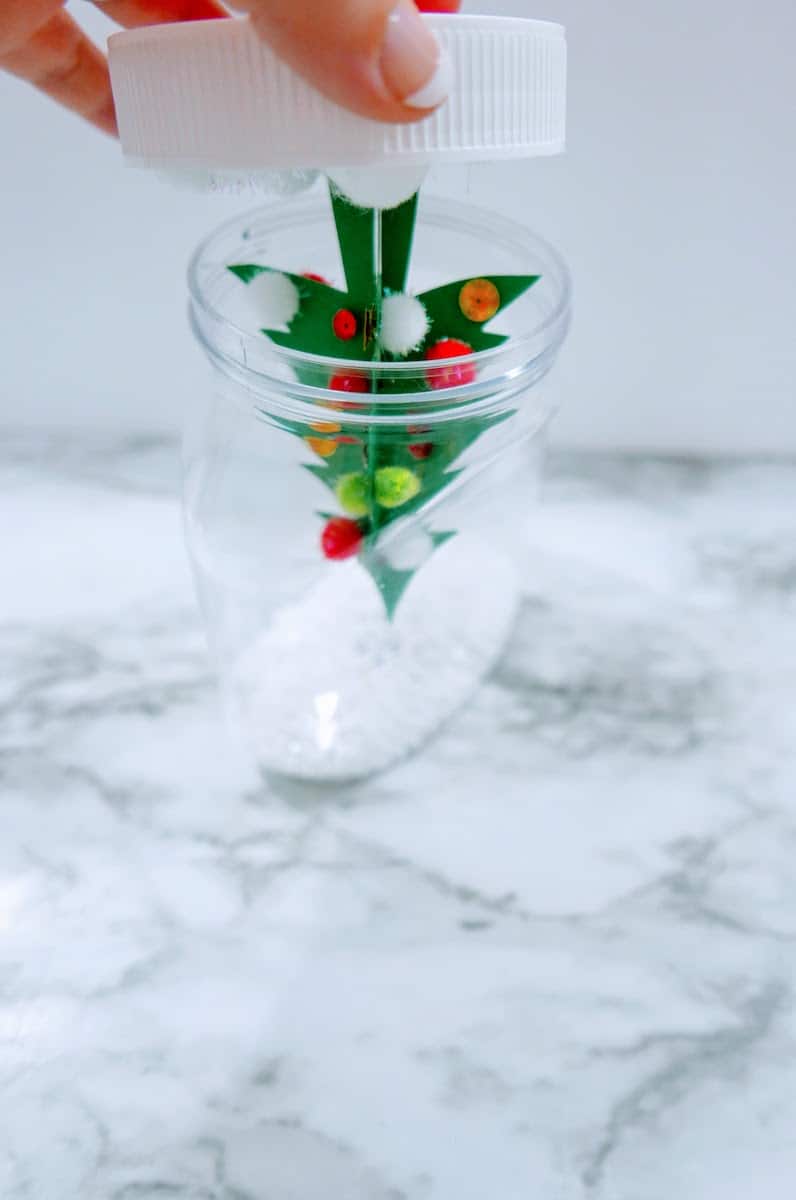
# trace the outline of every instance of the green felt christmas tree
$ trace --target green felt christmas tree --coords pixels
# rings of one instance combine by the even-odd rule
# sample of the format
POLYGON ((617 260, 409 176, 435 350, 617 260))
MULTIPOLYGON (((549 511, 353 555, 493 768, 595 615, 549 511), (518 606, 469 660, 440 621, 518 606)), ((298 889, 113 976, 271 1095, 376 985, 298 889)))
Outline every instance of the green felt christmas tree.
MULTIPOLYGON (((305 467, 327 487, 334 501, 333 509, 320 512, 322 552, 330 559, 358 558, 379 588, 390 619, 416 571, 392 565, 382 548, 383 535, 390 526, 411 516, 421 519, 424 511, 459 475, 457 463, 468 447, 505 416, 486 415, 425 426, 367 423, 367 416, 379 412, 378 394, 429 391, 473 384, 478 374, 477 353, 503 344, 507 337, 484 329, 490 321, 537 282, 539 277, 505 275, 460 279, 414 296, 406 292, 419 196, 389 210, 357 208, 332 189, 331 199, 347 290, 338 290, 319 277, 279 272, 259 264, 233 264, 228 269, 247 286, 258 280, 288 299, 284 331, 268 327, 261 331, 280 347, 342 360, 340 372, 331 376, 326 386, 342 395, 338 405, 311 424, 279 418, 281 428, 303 439, 318 461, 305 467), (427 366, 407 383, 400 376, 368 371, 368 363, 425 361, 427 366), (347 412, 356 412, 358 419, 346 421, 347 412), (363 364, 354 370, 343 362, 363 364)), ((427 532, 433 548, 456 536, 454 530, 427 532)), ((317 375, 297 369, 298 377, 318 385, 317 375)), ((407 408, 407 421, 416 420, 416 403, 407 408)), ((398 411, 393 399, 388 410, 393 419, 398 411)))

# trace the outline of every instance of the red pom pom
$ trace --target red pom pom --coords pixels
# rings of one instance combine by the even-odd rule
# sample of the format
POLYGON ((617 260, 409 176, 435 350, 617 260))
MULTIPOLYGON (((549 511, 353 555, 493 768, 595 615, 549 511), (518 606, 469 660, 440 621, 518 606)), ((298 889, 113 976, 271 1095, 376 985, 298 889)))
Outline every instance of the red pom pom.
POLYGON ((417 460, 424 460, 430 457, 433 451, 433 443, 417 443, 408 446, 409 453, 417 460))
POLYGON ((321 275, 310 271, 306 271, 302 273, 302 277, 308 280, 316 282, 327 286, 331 286, 331 282, 321 275))
POLYGON ((335 315, 333 319, 333 330, 337 338, 344 341, 352 340, 355 336, 358 329, 358 323, 355 314, 349 310, 341 309, 335 315))
POLYGON ((321 539, 321 545, 324 556, 330 560, 341 561, 354 556, 359 552, 363 539, 362 531, 356 521, 341 517, 335 517, 328 520, 322 532, 321 539))
MULTIPOLYGON (((474 363, 457 363, 445 368, 435 369, 427 373, 427 380, 432 389, 440 389, 466 385, 474 382, 477 376, 477 369, 474 363)), ((426 360, 435 362, 462 357, 473 353, 472 347, 463 341, 450 338, 439 341, 425 352, 426 360)))
POLYGON ((425 358, 429 360, 443 360, 453 358, 462 357, 473 353, 472 348, 469 344, 461 340, 452 338, 446 338, 437 342, 426 351, 425 358))
POLYGON ((353 393, 367 393, 369 389, 368 381, 364 376, 355 374, 340 374, 332 377, 329 382, 328 386, 330 390, 353 393))
POLYGON ((453 13, 459 11, 461 4, 461 0, 415 0, 416 5, 421 12, 453 13))

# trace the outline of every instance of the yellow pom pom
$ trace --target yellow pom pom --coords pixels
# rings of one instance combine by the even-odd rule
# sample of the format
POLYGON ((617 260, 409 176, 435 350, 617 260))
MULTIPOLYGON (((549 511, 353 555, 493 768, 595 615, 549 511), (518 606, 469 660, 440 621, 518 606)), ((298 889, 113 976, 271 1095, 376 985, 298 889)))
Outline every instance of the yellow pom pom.
POLYGON ((385 508, 397 508, 414 498, 420 490, 420 482, 417 476, 407 468, 401 467, 385 467, 377 470, 375 477, 375 493, 378 504, 385 508))

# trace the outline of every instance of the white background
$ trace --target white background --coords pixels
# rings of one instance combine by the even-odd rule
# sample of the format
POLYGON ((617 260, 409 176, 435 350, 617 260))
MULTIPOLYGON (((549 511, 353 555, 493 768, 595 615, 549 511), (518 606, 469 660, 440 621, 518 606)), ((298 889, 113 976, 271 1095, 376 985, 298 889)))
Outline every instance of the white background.
MULTIPOLYGON (((558 244, 569 259, 576 278, 578 317, 559 372, 564 407, 555 432, 560 444, 684 450, 796 451, 796 158, 796 82, 794 75, 796 8, 792 0, 611 0, 470 0, 470 8, 564 20, 570 43, 570 150, 565 158, 497 169, 488 182, 479 174, 476 198, 524 220, 558 244)), ((122 169, 116 147, 11 78, 0 78, 0 422, 53 427, 96 425, 130 428, 173 428, 205 376, 185 327, 183 272, 191 247, 214 223, 243 207, 241 201, 178 193, 142 172, 122 169)), ((107 28, 103 18, 77 0, 97 33, 107 28)))

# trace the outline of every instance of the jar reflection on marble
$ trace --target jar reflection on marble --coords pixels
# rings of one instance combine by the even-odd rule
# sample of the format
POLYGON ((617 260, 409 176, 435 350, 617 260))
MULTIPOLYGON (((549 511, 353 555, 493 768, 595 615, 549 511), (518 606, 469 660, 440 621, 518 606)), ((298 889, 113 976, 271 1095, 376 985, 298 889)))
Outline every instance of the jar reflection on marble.
POLYGON ((271 263, 283 271, 339 275, 338 250, 326 205, 311 200, 258 211, 219 228, 198 250, 190 268, 191 324, 212 368, 206 396, 191 398, 185 453, 185 505, 187 538, 211 646, 233 721, 266 773, 317 781, 347 781, 377 772, 419 746, 466 700, 498 660, 512 626, 521 586, 523 524, 536 497, 545 431, 554 406, 546 379, 569 325, 569 283, 566 268, 554 250, 524 229, 475 208, 432 201, 422 201, 410 283, 415 292, 469 272, 539 274, 540 281, 499 316, 506 343, 466 360, 366 364, 315 357, 278 347, 261 334, 227 265, 238 262, 271 263), (334 494, 323 480, 334 465, 334 494))

